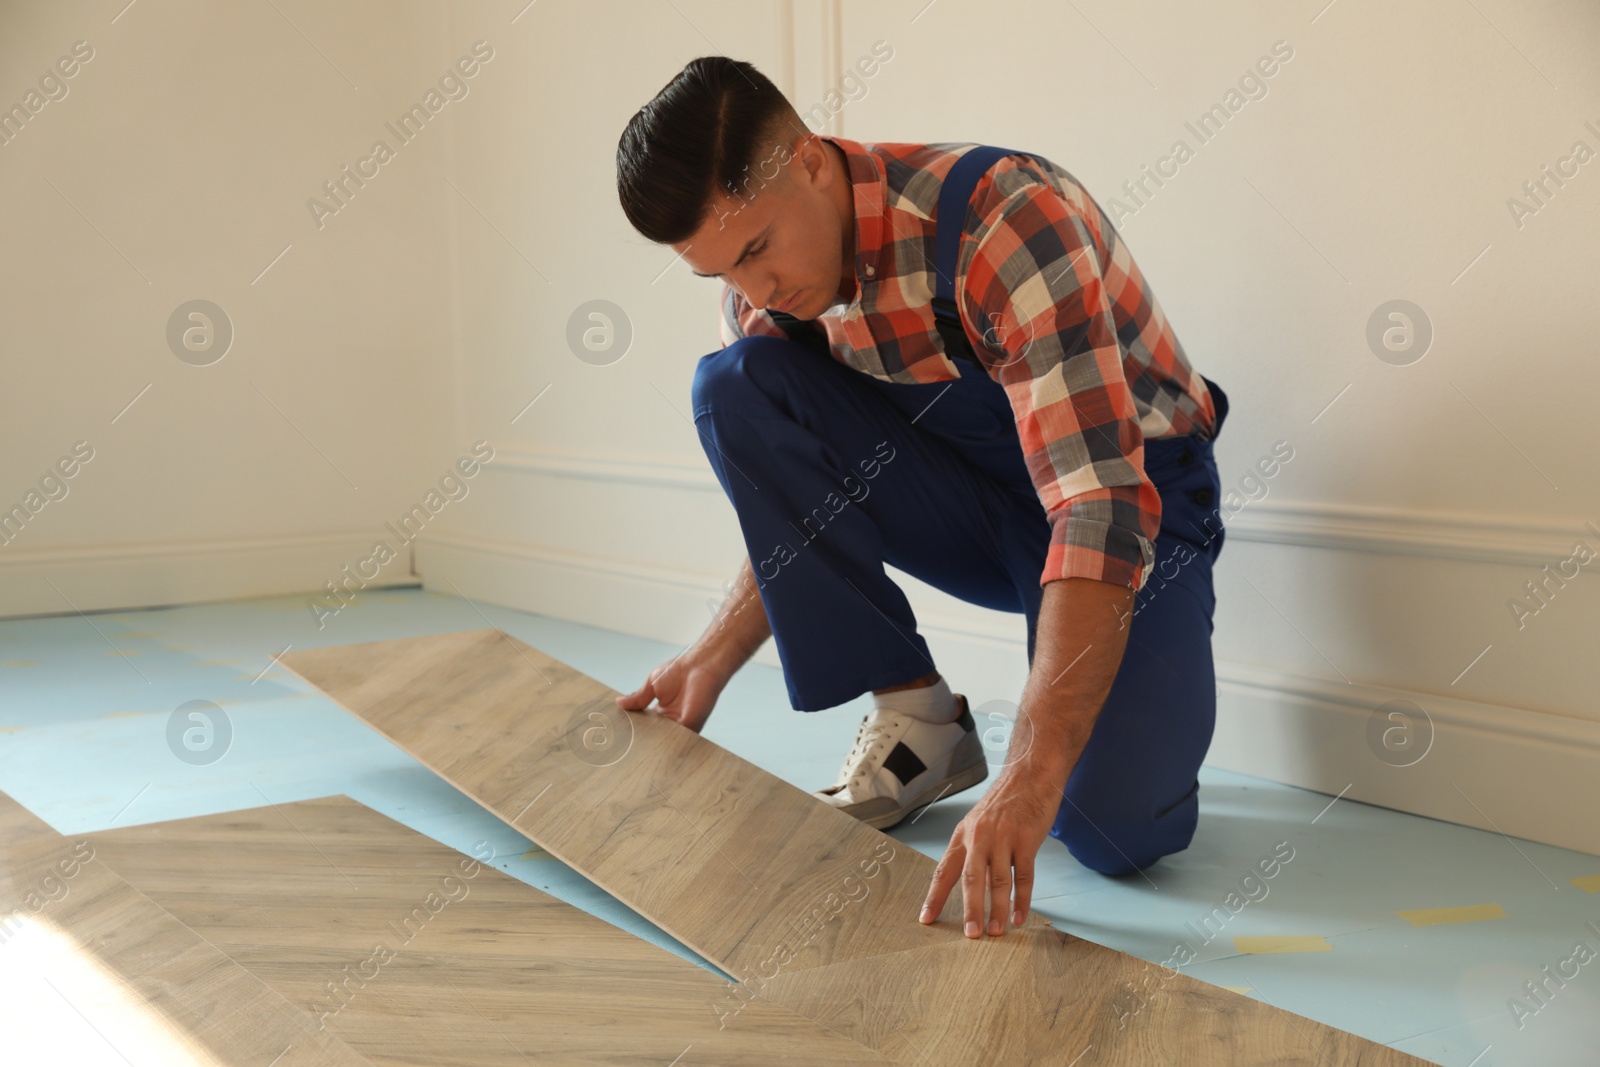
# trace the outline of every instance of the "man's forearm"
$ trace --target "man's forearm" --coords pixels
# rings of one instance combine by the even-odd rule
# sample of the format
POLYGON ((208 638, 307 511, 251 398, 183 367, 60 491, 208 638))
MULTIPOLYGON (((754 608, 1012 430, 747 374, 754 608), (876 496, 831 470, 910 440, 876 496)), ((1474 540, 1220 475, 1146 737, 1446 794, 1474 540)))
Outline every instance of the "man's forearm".
POLYGON ((1025 687, 1006 770, 1059 796, 1087 741, 1121 664, 1129 632, 1127 623, 1135 596, 1130 588, 1075 576, 1045 584, 1037 626, 1033 664, 1025 687))
POLYGON ((693 646, 693 650, 719 664, 730 677, 755 653, 771 632, 750 562, 746 556, 733 582, 730 593, 719 606, 713 620, 693 646))
POLYGON ((992 937, 1004 933, 1008 916, 1012 925, 1024 925, 1030 910, 1037 853, 1059 817, 1066 783, 1086 744, 1120 667, 1128 635, 1126 624, 1133 601, 1132 589, 1076 576, 1045 584, 1036 629, 1033 661, 1004 768, 974 807, 961 819, 935 872, 919 917, 924 924, 936 922, 953 888, 962 886, 963 930, 969 939, 983 936, 987 897, 987 931, 992 937))

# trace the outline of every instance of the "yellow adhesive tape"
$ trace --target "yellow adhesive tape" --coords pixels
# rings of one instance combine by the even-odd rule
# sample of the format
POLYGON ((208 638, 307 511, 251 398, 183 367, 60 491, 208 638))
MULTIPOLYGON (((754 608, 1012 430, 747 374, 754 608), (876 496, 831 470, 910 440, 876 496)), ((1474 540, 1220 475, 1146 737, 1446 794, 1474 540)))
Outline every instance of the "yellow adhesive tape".
POLYGON ((1277 936, 1239 936, 1234 939, 1235 951, 1250 954, 1321 952, 1331 951, 1332 947, 1325 937, 1318 935, 1279 935, 1277 936))
POLYGON ((1234 993, 1242 995, 1247 994, 1253 991, 1253 987, 1245 986, 1223 986, 1222 988, 1234 993))
POLYGON ((1571 884, 1587 893, 1600 893, 1600 874, 1575 878, 1571 879, 1571 884))
POLYGON ((1483 904, 1457 907, 1401 911, 1394 912, 1397 916, 1408 921, 1414 926, 1427 926, 1474 922, 1508 917, 1502 907, 1497 904, 1483 904))

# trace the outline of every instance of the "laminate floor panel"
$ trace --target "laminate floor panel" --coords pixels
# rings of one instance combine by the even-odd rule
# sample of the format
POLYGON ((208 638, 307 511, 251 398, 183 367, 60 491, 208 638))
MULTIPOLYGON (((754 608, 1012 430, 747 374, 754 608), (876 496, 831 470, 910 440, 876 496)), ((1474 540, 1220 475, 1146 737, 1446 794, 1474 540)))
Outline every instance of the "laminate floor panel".
POLYGON ((1148 963, 1033 923, 994 941, 970 942, 959 933, 960 894, 953 894, 936 924, 915 921, 935 863, 659 715, 623 713, 613 702, 615 691, 496 629, 291 652, 279 661, 506 821, 759 992, 905 1063, 961 1065, 1015 1055, 1023 1062, 1121 1065, 1310 1063, 1399 1065, 1425 1062, 1183 975, 1134 1013, 1112 999, 1117 990, 1148 987, 1148 963))
POLYGON ((342 796, 88 834, 92 847, 131 881, 377 1065, 524 1065, 717 1064, 738 1065, 885 1064, 889 1059, 781 1006, 752 998, 711 973, 342 796))
POLYGON ((1041 1067, 1092 1067, 1096 1065, 1225 1065, 1229 1067, 1404 1067, 1425 1061, 1170 970, 1140 965, 1141 978, 1129 987, 1128 957, 1114 950, 1042 925, 1031 925, 998 938, 900 952, 782 974, 763 986, 763 994, 903 1064, 1024 1063, 1041 1067))
POLYGON ((951 900, 939 925, 916 923, 932 864, 913 850, 657 714, 630 714, 616 707, 611 689, 500 631, 488 630, 291 652, 279 660, 484 806, 737 978, 771 968, 776 957, 789 969, 941 943, 958 936, 959 901, 951 900))
POLYGON ((117 875, 85 840, 67 841, 0 793, 0 1061, 9 1064, 160 1064, 164 1067, 355 1067, 368 1063, 265 984, 117 875))

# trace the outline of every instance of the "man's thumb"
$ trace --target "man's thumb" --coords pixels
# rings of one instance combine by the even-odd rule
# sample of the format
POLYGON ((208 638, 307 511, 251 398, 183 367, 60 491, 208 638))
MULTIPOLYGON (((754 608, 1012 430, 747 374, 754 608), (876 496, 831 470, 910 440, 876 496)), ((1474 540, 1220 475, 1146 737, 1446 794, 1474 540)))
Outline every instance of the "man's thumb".
POLYGON ((648 706, 654 695, 652 684, 648 680, 632 693, 620 695, 616 698, 618 705, 629 710, 641 710, 648 706))

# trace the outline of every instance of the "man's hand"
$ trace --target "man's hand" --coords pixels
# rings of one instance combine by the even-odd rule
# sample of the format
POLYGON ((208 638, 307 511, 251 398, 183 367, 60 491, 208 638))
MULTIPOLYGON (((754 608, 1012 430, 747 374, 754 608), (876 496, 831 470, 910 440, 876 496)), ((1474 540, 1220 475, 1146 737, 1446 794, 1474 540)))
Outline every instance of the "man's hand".
POLYGON ((1128 636, 1125 621, 1132 612, 1132 590, 1086 578, 1074 577, 1045 584, 1038 621, 1035 654, 1010 744, 1008 762, 989 790, 959 823, 935 874, 920 917, 923 924, 936 921, 958 880, 963 893, 964 930, 969 939, 982 937, 985 927, 992 937, 1004 933, 1009 904, 1013 926, 1025 923, 1030 905, 1036 856, 1056 818, 1070 774, 1082 752, 1119 669, 1128 636), (986 888, 991 899, 988 917, 984 916, 986 888))
POLYGON ((658 702, 660 713, 698 733, 708 719, 717 699, 731 678, 771 633, 752 568, 747 557, 730 583, 728 596, 718 605, 713 620, 701 637, 680 655, 654 669, 638 690, 615 698, 619 707, 640 712, 648 708, 653 700, 658 702))
POLYGON ((999 937, 1006 929, 1008 904, 1011 924, 1019 927, 1026 921, 1034 882, 1034 861, 1055 820, 1061 793, 1052 786, 1054 775, 1031 773, 1020 765, 1010 765, 956 827, 947 850, 936 868, 933 881, 921 914, 922 923, 935 922, 958 880, 963 893, 963 928, 968 938, 980 938, 984 929, 985 888, 990 900, 987 933, 999 937))
POLYGON ((697 655, 696 648, 692 648, 655 668, 638 690, 615 698, 619 706, 632 711, 644 711, 655 699, 661 714, 699 733, 711 713, 716 701, 729 679, 725 669, 708 658, 697 655))

